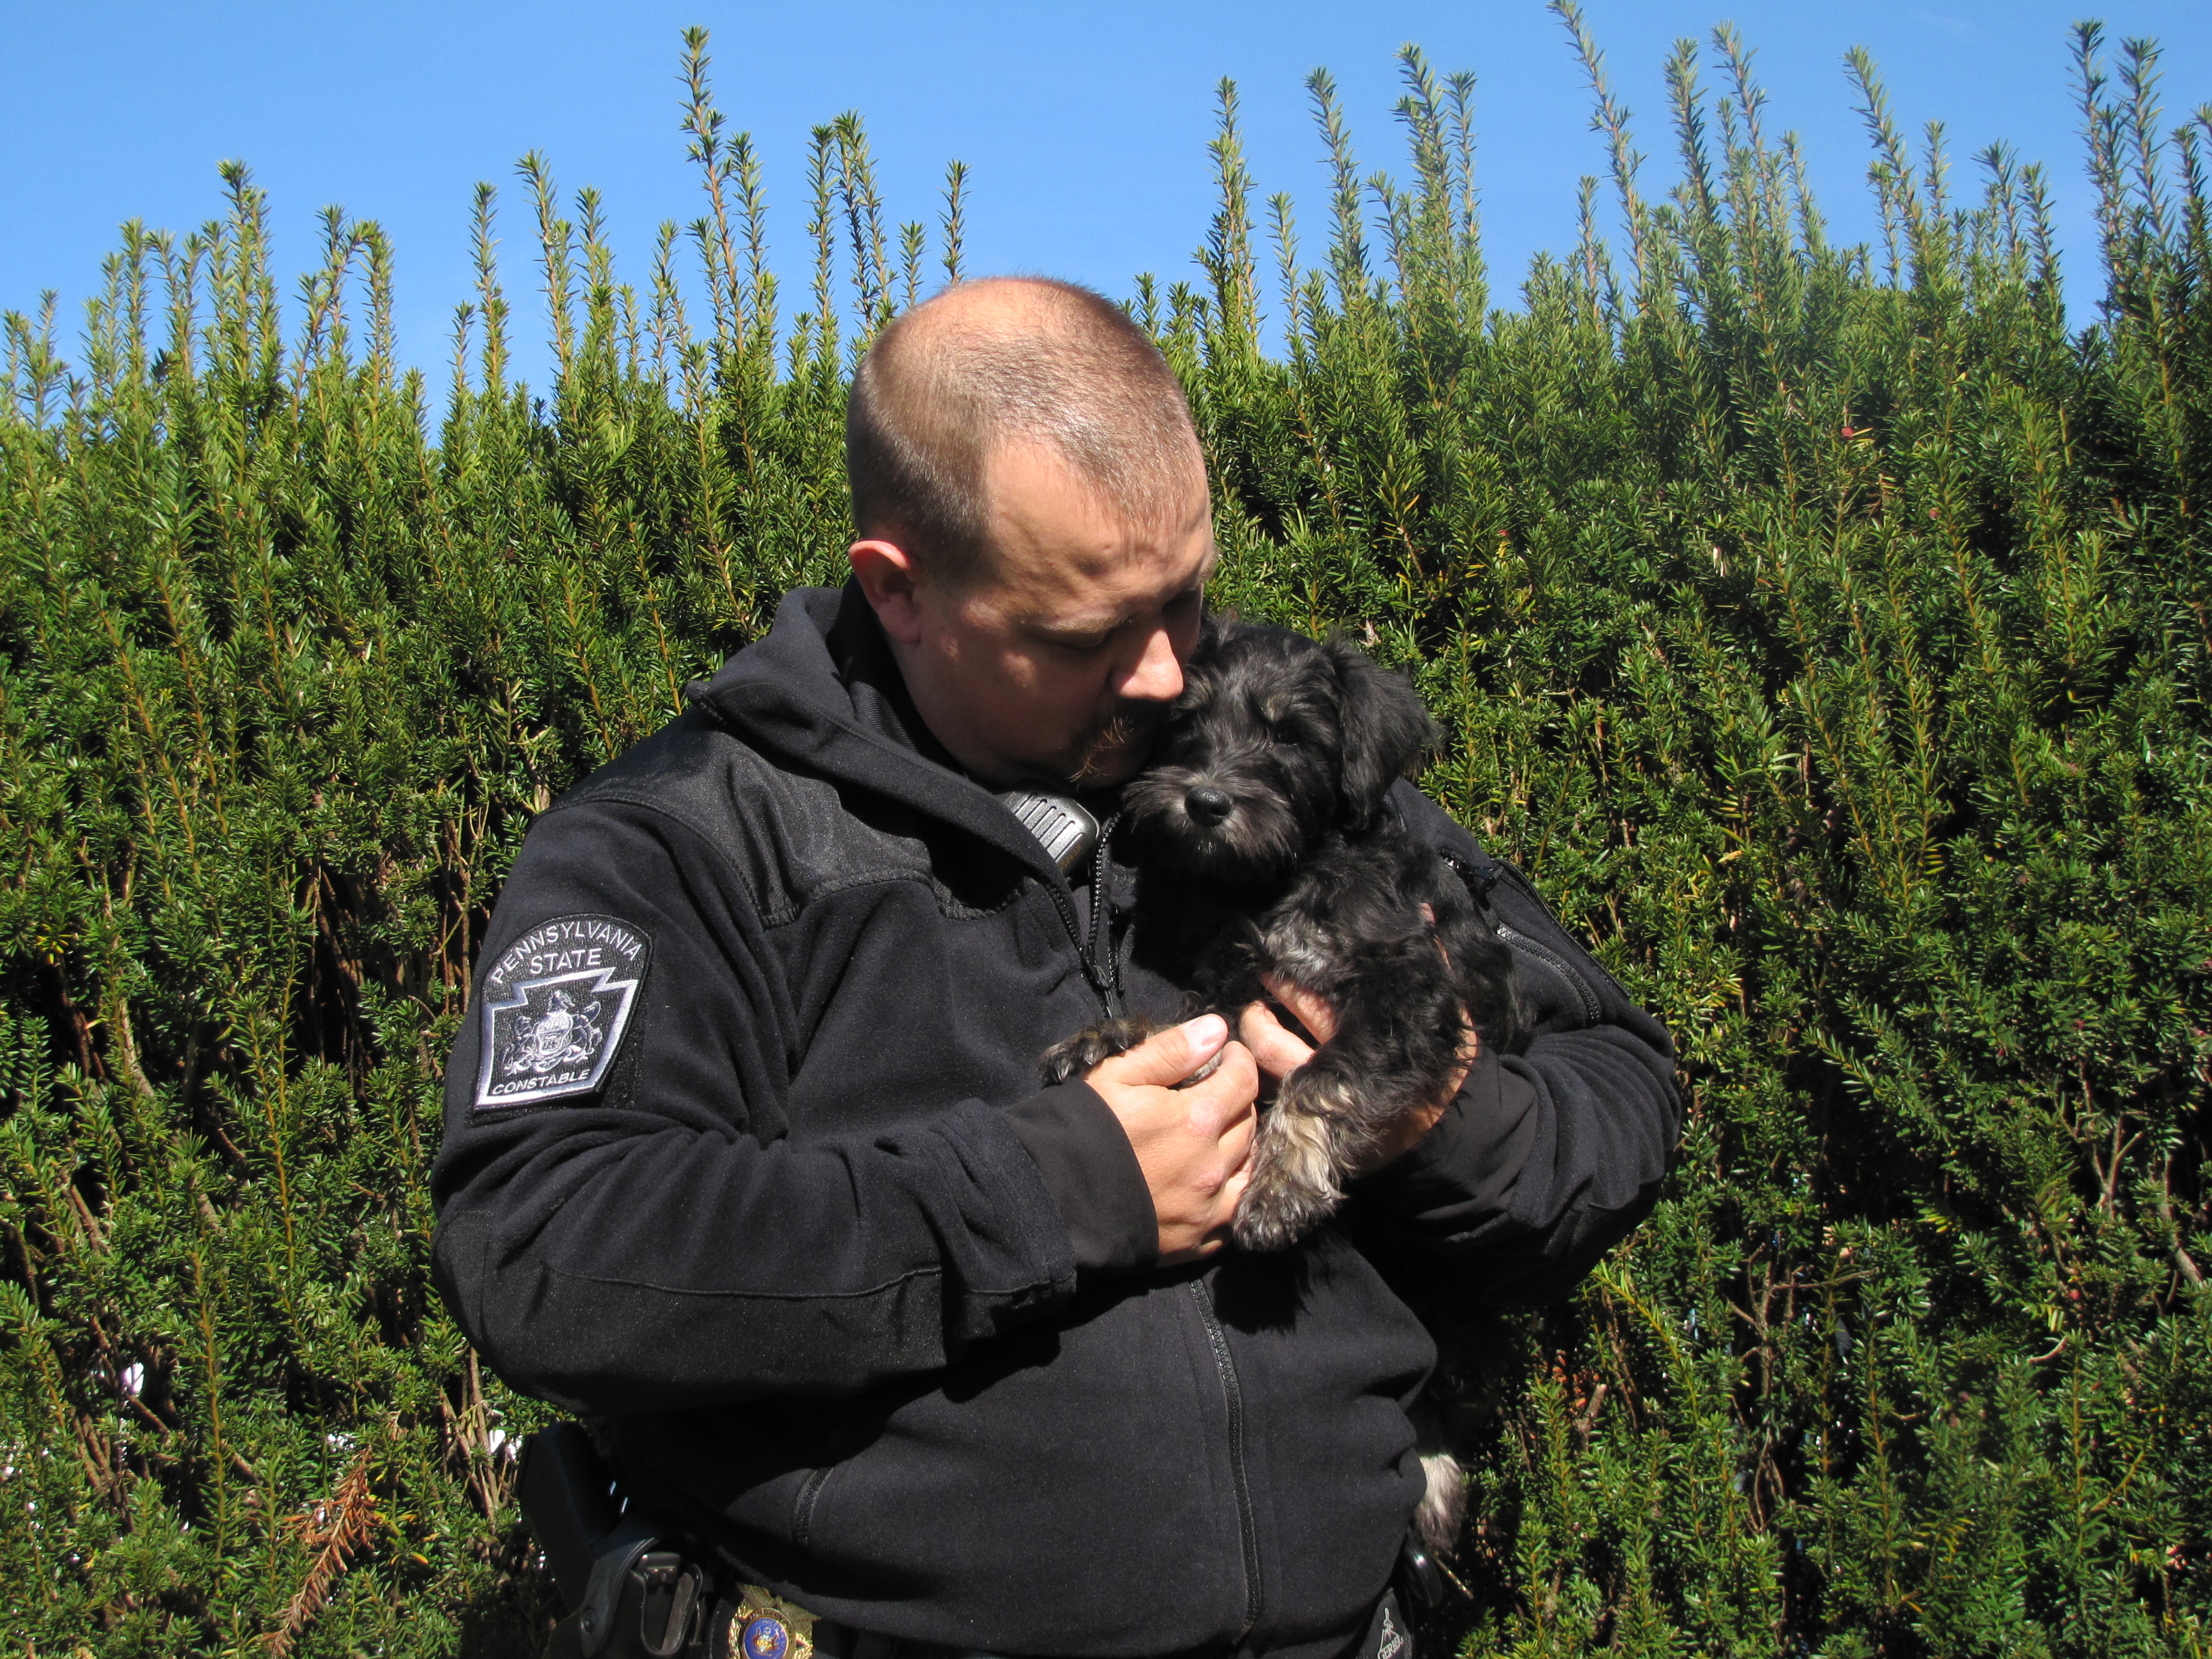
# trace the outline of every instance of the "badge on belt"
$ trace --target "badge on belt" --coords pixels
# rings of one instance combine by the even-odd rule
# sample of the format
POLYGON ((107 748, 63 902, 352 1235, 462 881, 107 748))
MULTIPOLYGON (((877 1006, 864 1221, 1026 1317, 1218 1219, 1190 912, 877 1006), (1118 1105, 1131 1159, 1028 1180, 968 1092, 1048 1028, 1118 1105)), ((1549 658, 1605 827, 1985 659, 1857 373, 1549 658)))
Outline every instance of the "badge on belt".
POLYGON ((708 1643, 709 1659, 814 1659, 814 1615, 763 1588, 744 1584, 719 1605, 708 1643))

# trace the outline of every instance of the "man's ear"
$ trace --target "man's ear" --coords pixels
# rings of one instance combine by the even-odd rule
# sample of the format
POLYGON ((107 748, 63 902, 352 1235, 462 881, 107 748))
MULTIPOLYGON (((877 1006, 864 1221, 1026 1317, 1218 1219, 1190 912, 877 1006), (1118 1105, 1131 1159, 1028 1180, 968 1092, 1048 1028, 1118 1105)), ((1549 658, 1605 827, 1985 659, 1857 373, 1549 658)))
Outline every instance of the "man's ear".
POLYGON ((1342 787, 1346 805, 1355 820, 1365 823, 1378 812, 1390 787, 1435 748, 1442 736, 1405 677, 1379 667, 1347 639, 1339 635, 1328 641, 1326 648, 1336 673, 1340 690, 1339 716, 1343 739, 1342 787))
POLYGON ((919 643, 923 629, 918 592, 926 580, 912 554, 904 546, 904 538, 865 537, 852 543, 848 554, 854 575, 888 636, 907 646, 919 643))

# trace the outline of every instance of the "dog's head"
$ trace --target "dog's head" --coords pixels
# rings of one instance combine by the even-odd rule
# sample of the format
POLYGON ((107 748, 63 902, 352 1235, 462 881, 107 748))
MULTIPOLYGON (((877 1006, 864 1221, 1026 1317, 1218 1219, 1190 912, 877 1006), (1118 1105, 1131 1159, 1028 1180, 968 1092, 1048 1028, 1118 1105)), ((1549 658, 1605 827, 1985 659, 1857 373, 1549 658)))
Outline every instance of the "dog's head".
POLYGON ((1287 872, 1326 831, 1364 829, 1380 811, 1389 787, 1435 744, 1437 731, 1407 680, 1375 665, 1340 635, 1321 644, 1281 629, 1210 627, 1186 669, 1186 686, 1156 741, 1151 764, 1131 785, 1123 801, 1142 859, 1234 884, 1262 882, 1287 872))

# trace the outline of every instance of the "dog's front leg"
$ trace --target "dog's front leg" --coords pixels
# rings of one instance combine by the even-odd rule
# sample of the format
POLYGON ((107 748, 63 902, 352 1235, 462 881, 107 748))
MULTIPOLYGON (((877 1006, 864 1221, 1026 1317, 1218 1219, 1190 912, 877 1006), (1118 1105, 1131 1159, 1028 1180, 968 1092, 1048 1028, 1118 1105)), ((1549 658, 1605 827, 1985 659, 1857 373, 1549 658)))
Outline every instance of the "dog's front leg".
MULTIPOLYGON (((1194 996, 1187 999, 1183 1012, 1173 1022, 1139 1017, 1109 1019, 1065 1039, 1046 1050, 1041 1060, 1041 1072, 1048 1087, 1085 1077, 1100 1063, 1135 1049, 1158 1033, 1211 1011, 1210 1006, 1194 996)), ((1218 1070, 1226 1052, 1225 1047, 1173 1086, 1182 1089, 1206 1079, 1218 1070)))
POLYGON ((1306 1061, 1289 1073, 1255 1136, 1252 1173, 1233 1228, 1238 1243, 1250 1249, 1284 1249, 1327 1218, 1342 1200, 1344 1179, 1370 1164, 1377 1150, 1405 1116, 1448 1091, 1462 1066, 1463 1017, 1451 970, 1430 939, 1413 935, 1395 951, 1362 950, 1354 969, 1349 963, 1328 963, 1311 947, 1300 954, 1308 969, 1331 965, 1333 973, 1312 975, 1335 982, 1334 1027, 1306 1061))
POLYGON ((1043 1079, 1048 1085, 1056 1085, 1084 1077, 1102 1062, 1136 1048, 1163 1028, 1155 1022, 1142 1018, 1110 1019, 1065 1039, 1047 1049, 1040 1060, 1043 1079))
POLYGON ((1357 1109, 1357 1096, 1327 1044, 1284 1080, 1273 1107, 1263 1115, 1254 1140, 1251 1172, 1231 1229, 1238 1245, 1251 1250, 1272 1250, 1288 1247, 1334 1211, 1343 1196, 1340 1178, 1350 1164, 1342 1129, 1357 1109))

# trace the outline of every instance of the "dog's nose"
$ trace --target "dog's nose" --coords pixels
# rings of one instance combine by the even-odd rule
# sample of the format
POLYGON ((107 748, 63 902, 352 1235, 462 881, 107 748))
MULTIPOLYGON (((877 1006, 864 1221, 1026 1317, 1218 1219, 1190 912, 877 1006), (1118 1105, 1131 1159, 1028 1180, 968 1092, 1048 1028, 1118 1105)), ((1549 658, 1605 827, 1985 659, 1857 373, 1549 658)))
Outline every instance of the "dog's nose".
POLYGON ((1201 827, 1212 828, 1225 821, 1233 809, 1233 801, 1224 791, 1210 786, 1200 786, 1188 790, 1185 799, 1186 811, 1191 820, 1201 827))

